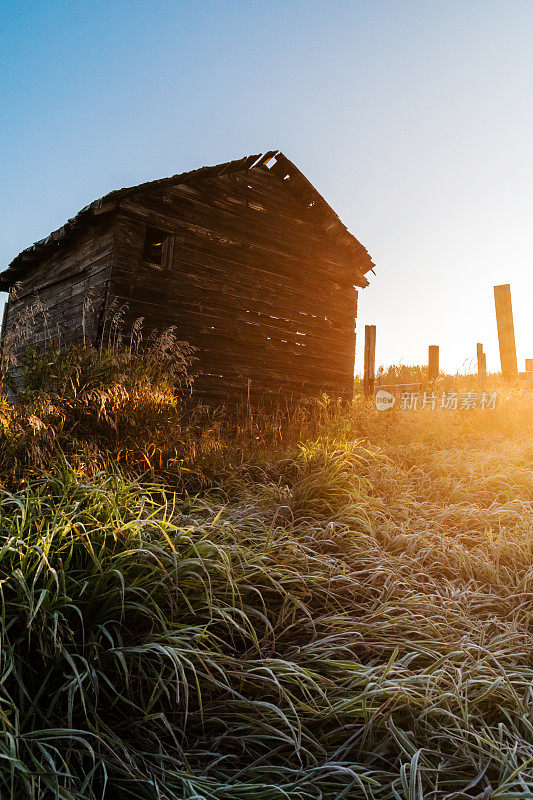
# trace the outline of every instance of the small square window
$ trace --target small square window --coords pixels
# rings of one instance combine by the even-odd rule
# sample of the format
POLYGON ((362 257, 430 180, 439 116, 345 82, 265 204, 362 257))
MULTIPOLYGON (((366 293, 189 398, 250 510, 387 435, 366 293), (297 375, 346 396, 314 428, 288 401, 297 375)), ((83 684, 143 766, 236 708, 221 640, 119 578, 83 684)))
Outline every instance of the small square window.
POLYGON ((147 226, 146 230, 143 253, 143 259, 147 262, 154 266, 163 267, 167 267, 171 249, 171 235, 166 231, 153 227, 147 226))

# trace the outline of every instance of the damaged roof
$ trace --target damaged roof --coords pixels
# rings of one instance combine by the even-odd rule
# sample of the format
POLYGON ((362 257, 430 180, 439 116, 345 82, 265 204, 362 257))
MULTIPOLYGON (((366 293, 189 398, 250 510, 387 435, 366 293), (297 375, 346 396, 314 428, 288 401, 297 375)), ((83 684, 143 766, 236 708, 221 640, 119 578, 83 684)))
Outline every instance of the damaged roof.
POLYGON ((348 230, 327 202, 293 163, 277 149, 262 154, 257 154, 213 166, 204 167, 165 178, 111 191, 83 208, 62 226, 18 254, 0 275, 0 291, 7 291, 16 282, 21 280, 36 265, 66 243, 72 235, 92 223, 95 217, 113 212, 124 198, 140 192, 181 184, 193 184, 203 180, 252 169, 267 169, 279 178, 281 184, 307 207, 318 225, 323 228, 336 245, 346 250, 353 261, 353 283, 364 288, 369 282, 364 276, 374 265, 366 249, 348 230))

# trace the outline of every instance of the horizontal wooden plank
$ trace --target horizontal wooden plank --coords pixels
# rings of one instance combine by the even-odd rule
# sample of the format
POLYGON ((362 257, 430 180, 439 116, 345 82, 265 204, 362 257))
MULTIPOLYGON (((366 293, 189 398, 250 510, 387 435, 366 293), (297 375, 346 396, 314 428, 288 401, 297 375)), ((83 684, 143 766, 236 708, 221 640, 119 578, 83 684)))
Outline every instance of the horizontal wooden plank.
POLYGON ((244 223, 240 227, 216 225, 204 216, 197 214, 188 222, 185 214, 174 212, 159 200, 150 197, 142 206, 126 200, 120 205, 124 211, 128 211, 149 224, 176 231, 176 234, 186 237, 200 245, 216 244, 217 248, 230 251, 261 252, 269 258, 284 262, 288 260, 297 265, 306 265, 308 271, 311 264, 313 265, 312 274, 317 278, 322 275, 346 282, 350 282, 354 270, 349 262, 344 266, 326 255, 324 251, 325 244, 308 239, 304 243, 295 243, 289 235, 289 225, 284 233, 274 234, 270 227, 244 223))
MULTIPOLYGON (((293 272, 300 270, 316 283, 324 279, 353 286, 351 270, 343 270, 335 260, 329 258, 316 246, 307 240, 307 247, 285 248, 285 238, 279 242, 275 241, 271 230, 267 227, 261 238, 251 236, 247 228, 241 228, 234 236, 225 226, 218 230, 209 227, 203 217, 196 216, 193 221, 189 222, 180 217, 175 218, 169 214, 162 216, 151 214, 149 210, 141 208, 130 203, 121 207, 120 218, 124 219, 125 244, 130 245, 143 238, 141 223, 160 226, 174 233, 177 242, 192 246, 197 249, 203 247, 214 256, 237 253, 255 254, 277 268, 285 264, 290 264, 293 272)), ((122 243, 119 232, 116 244, 120 247, 122 243)))
POLYGON ((353 380, 342 385, 335 383, 316 383, 292 381, 277 381, 272 383, 255 381, 231 382, 226 374, 219 377, 201 376, 194 381, 192 397, 206 400, 211 403, 217 401, 219 405, 246 400, 248 394, 253 399, 263 404, 267 399, 275 403, 293 403, 304 397, 313 396, 317 397, 325 393, 334 398, 341 397, 347 399, 351 396, 353 389, 353 380))
MULTIPOLYGON (((343 285, 327 280, 316 280, 309 277, 307 265, 301 263, 296 267, 286 262, 278 262, 259 253, 222 253, 218 247, 203 246, 199 247, 178 239, 175 248, 175 270, 182 280, 187 280, 186 275, 194 276, 195 283, 201 282, 206 286, 211 282, 212 287, 225 286, 229 288, 237 286, 244 291, 252 291, 255 287, 264 297, 268 291, 276 303, 280 289, 290 292, 299 300, 296 310, 311 313, 319 313, 321 303, 330 306, 342 306, 345 297, 349 306, 354 296, 353 286, 347 284, 343 285)), ((137 244, 138 259, 124 256, 119 251, 117 258, 120 262, 122 268, 131 271, 136 276, 146 270, 141 254, 141 242, 137 244)), ((133 279, 126 275, 124 280, 128 283, 133 279)), ((155 275, 158 279, 166 279, 166 276, 155 275)))
POLYGON ((65 276, 76 270, 86 267, 89 272, 93 264, 101 263, 102 257, 111 255, 113 232, 107 225, 101 232, 97 227, 93 226, 74 242, 72 248, 62 248, 46 259, 40 264, 33 268, 24 281, 24 292, 29 292, 45 281, 51 281, 57 278, 65 276))
MULTIPOLYGON (((202 364, 206 364, 209 360, 219 363, 223 361, 235 365, 246 367, 254 363, 270 368, 274 365, 283 363, 285 368, 290 371, 303 370, 315 371, 319 374, 332 373, 353 373, 353 353, 347 352, 341 355, 328 346, 306 347, 297 348, 294 343, 288 340, 272 339, 268 340, 264 335, 253 337, 245 332, 216 329, 208 333, 188 325, 186 332, 177 328, 178 338, 184 338, 192 344, 201 348, 199 356, 202 364)), ((136 317, 127 313, 125 317, 126 329, 136 317)), ((153 325, 145 325, 143 335, 147 338, 153 329, 153 325)), ((160 330, 165 327, 165 320, 161 320, 160 330)), ((112 326, 109 322, 108 329, 112 326)))
POLYGON ((185 315, 189 311, 202 315, 208 319, 214 316, 224 321, 237 319, 247 324, 263 325, 272 329, 278 329, 282 332, 320 338, 338 342, 352 335, 354 331, 355 315, 345 316, 352 324, 341 325, 328 317, 301 313, 289 312, 285 314, 273 304, 262 304, 249 299, 244 300, 229 293, 204 290, 185 284, 176 287, 166 281, 156 288, 145 282, 140 283, 134 282, 127 287, 121 280, 117 285, 114 279, 111 284, 112 293, 128 299, 135 304, 145 304, 147 311, 174 316, 185 315))
POLYGON ((213 260, 197 266, 183 263, 177 269, 167 272, 153 269, 140 261, 122 259, 122 265, 127 269, 115 268, 113 272, 115 285, 126 288, 135 286, 149 286, 156 291, 170 292, 174 296, 193 295, 199 291, 235 298, 243 308, 250 310, 256 302, 261 312, 296 319, 303 315, 309 315, 329 320, 332 324, 349 328, 354 324, 356 295, 352 287, 341 287, 329 290, 308 286, 294 278, 276 278, 254 268, 235 264, 233 273, 228 273, 221 263, 213 260))
MULTIPOLYGON (((241 342, 252 347, 259 343, 278 342, 291 344, 295 355, 304 351, 310 354, 327 353, 329 359, 338 360, 353 359, 355 334, 334 337, 325 333, 320 336, 301 335, 294 331, 288 331, 274 325, 249 323, 235 316, 231 318, 216 313, 215 308, 210 315, 189 309, 178 312, 170 313, 158 307, 158 326, 176 325, 182 336, 189 339, 194 343, 202 337, 224 336, 232 337, 235 342, 241 342)), ((142 316, 149 320, 154 318, 147 311, 146 301, 120 298, 120 302, 127 304, 127 318, 132 321, 142 316)))

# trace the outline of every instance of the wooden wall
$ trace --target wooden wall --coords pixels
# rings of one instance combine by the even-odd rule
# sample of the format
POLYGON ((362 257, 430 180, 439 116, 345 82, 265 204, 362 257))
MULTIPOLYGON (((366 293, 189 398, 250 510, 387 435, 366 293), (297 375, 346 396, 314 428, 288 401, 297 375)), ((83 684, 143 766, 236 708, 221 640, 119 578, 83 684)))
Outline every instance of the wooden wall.
POLYGON ((11 293, 4 324, 5 342, 22 328, 30 329, 30 343, 85 341, 97 342, 106 324, 109 336, 112 312, 122 309, 124 334, 137 317, 144 317, 144 336, 174 324, 179 337, 198 347, 196 395, 218 402, 247 397, 273 401, 326 394, 350 398, 353 385, 357 293, 352 284, 353 265, 313 218, 313 212, 286 190, 280 179, 263 167, 240 172, 142 193, 123 198, 116 213, 104 215, 41 261, 11 293), (147 225, 165 229, 172 237, 163 268, 146 263, 143 251, 147 225))
POLYGON ((280 180, 263 167, 202 181, 194 186, 182 185, 133 196, 121 202, 117 216, 109 297, 123 305, 127 326, 140 316, 145 317, 145 333, 154 327, 177 326, 179 336, 199 348, 197 369, 201 372, 195 383, 195 392, 219 402, 248 393, 257 398, 327 394, 350 398, 353 384, 357 294, 350 280, 351 267, 322 229, 313 220, 310 212, 284 188, 280 180), (175 234, 167 265, 162 268, 151 266, 142 259, 146 225, 159 227, 175 234))
POLYGON ((32 268, 25 279, 11 288, 4 320, 3 335, 4 346, 11 347, 16 343, 17 349, 29 343, 37 345, 53 342, 67 343, 84 339, 88 342, 96 341, 107 283, 109 279, 114 229, 110 220, 103 220, 89 228, 32 268))

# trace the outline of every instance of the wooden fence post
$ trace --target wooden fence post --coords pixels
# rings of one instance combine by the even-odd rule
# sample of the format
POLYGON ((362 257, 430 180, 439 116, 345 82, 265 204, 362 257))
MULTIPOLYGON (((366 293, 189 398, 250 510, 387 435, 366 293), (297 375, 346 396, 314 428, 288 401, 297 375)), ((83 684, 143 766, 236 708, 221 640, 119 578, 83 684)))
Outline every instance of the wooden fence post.
POLYGON ((478 379, 481 386, 483 388, 486 376, 486 355, 483 350, 483 343, 476 343, 477 355, 477 365, 478 379))
POLYGON ((439 346, 433 345, 428 346, 428 380, 434 380, 438 377, 439 373, 439 346))
POLYGON ((375 380, 375 356, 376 334, 376 325, 365 325, 365 337, 364 360, 364 373, 363 388, 365 397, 373 397, 375 380))
POLYGON ((508 379, 516 377, 518 373, 514 329, 511 298, 510 284, 498 285, 494 287, 494 293, 499 345, 500 357, 502 374, 508 379))

